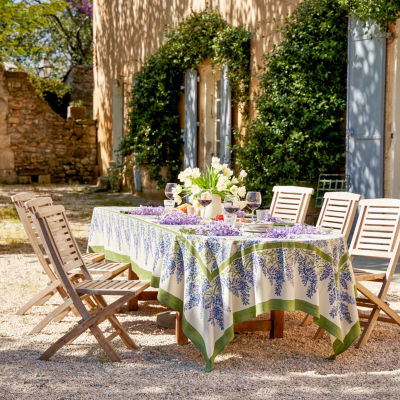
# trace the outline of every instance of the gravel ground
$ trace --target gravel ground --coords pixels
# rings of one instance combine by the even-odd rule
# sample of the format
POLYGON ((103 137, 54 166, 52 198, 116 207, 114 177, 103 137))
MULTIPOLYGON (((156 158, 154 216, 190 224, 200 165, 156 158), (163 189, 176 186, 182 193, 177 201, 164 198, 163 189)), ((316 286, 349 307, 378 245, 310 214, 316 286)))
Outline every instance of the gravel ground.
MULTIPOLYGON (((127 350, 120 340, 114 340, 113 344, 127 362, 121 363, 109 363, 92 336, 85 333, 71 345, 63 347, 49 362, 38 361, 38 355, 76 323, 76 318, 69 314, 62 322, 49 324, 39 335, 31 336, 28 331, 59 302, 56 296, 45 306, 32 308, 24 317, 15 315, 16 310, 48 280, 26 240, 16 219, 3 217, 0 221, 0 390, 0 399, 239 399, 243 398, 252 399, 400 399, 400 393, 400 327, 379 323, 366 346, 358 350, 353 346, 333 362, 325 358, 332 352, 328 335, 318 340, 312 340, 317 327, 312 325, 304 328, 299 326, 304 314, 298 312, 285 313, 286 330, 284 339, 269 340, 268 333, 251 333, 238 335, 215 360, 214 371, 205 374, 203 357, 193 344, 178 346, 174 340, 174 330, 158 329, 155 322, 157 314, 167 309, 157 302, 140 302, 139 312, 121 312, 118 317, 141 349, 133 351, 127 350)), ((80 187, 76 188, 55 186, 35 188, 39 193, 50 193, 70 209, 73 229, 83 248, 87 237, 90 220, 90 210, 97 201, 112 205, 111 199, 120 204, 130 204, 144 201, 132 196, 105 195, 103 199, 94 199, 99 195, 80 187)), ((393 308, 400 311, 400 282, 392 284, 389 300, 393 308)), ((3 186, 0 190, 0 207, 7 208, 8 195, 27 188, 3 186)))

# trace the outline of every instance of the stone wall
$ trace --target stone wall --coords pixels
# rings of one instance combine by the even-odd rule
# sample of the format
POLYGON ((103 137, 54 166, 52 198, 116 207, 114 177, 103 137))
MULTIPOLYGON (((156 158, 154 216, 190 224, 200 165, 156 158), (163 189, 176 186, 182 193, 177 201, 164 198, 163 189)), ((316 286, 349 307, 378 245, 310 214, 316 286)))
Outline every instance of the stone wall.
POLYGON ((90 65, 79 65, 77 66, 72 66, 70 70, 67 74, 65 78, 65 82, 71 87, 71 101, 77 101, 81 100, 83 104, 81 104, 87 108, 87 114, 91 119, 93 115, 93 67, 90 65))
POLYGON ((41 183, 74 182, 91 183, 97 159, 97 145, 95 120, 65 120, 53 111, 45 100, 41 98, 27 79, 26 73, 6 71, 0 66, 0 182, 41 183))

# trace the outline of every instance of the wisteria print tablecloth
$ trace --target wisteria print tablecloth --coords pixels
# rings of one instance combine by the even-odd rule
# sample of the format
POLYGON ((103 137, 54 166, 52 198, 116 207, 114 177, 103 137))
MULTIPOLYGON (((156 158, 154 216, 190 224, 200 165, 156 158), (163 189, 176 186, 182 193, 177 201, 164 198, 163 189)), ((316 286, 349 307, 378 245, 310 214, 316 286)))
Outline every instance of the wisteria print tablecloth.
POLYGON ((355 299, 355 282, 343 237, 335 234, 303 236, 295 239, 267 239, 248 236, 234 237, 218 237, 182 234, 177 226, 167 226, 158 224, 155 217, 135 216, 121 213, 122 207, 99 207, 94 209, 91 223, 88 247, 89 251, 106 253, 106 258, 115 261, 129 261, 139 277, 150 280, 153 287, 159 288, 158 298, 160 302, 182 313, 184 334, 200 349, 206 361, 206 370, 211 370, 214 359, 234 337, 233 325, 272 310, 300 310, 314 316, 314 322, 330 333, 335 339, 333 343, 333 357, 347 349, 361 333, 355 299))

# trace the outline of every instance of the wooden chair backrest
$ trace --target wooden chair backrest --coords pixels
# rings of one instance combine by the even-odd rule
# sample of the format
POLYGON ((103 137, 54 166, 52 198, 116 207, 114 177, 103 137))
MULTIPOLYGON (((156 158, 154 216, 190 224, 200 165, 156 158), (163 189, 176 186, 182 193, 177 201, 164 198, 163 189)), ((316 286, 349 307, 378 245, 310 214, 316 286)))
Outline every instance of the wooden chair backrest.
POLYGON ((391 259, 398 254, 400 245, 400 237, 399 233, 400 227, 400 199, 389 199, 384 198, 380 199, 365 199, 360 201, 360 212, 351 244, 349 250, 349 255, 354 256, 373 257, 391 259))
POLYGON ((324 201, 322 207, 316 226, 319 227, 333 230, 344 235, 345 239, 347 240, 350 233, 355 216, 358 204, 361 198, 361 195, 347 192, 326 192, 324 195, 324 201))
POLYGON ((270 215, 273 217, 277 217, 290 222, 303 223, 305 220, 311 196, 315 189, 295 186, 274 186, 272 190, 274 191, 270 209, 270 215))
POLYGON ((75 306, 84 318, 88 317, 88 313, 81 299, 74 289, 74 285, 68 272, 79 267, 86 279, 92 279, 90 274, 85 265, 78 247, 72 233, 66 216, 64 207, 60 205, 56 206, 41 207, 35 213, 34 223, 52 263, 54 266, 62 284, 75 306))
POLYGON ((37 232, 34 224, 32 218, 32 216, 27 210, 25 203, 53 205, 51 197, 37 197, 32 193, 27 193, 23 192, 25 193, 20 193, 11 197, 20 219, 24 227, 25 231, 32 246, 39 260, 44 268, 45 268, 46 272, 52 275, 52 272, 48 269, 49 259, 42 244, 41 240, 37 232))

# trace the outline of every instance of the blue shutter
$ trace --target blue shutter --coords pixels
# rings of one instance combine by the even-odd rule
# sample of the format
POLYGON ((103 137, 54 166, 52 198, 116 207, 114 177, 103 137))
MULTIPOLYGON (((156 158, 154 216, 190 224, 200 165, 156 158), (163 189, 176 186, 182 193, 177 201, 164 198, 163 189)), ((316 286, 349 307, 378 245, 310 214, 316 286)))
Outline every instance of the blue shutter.
POLYGON ((228 78, 227 73, 227 66, 224 66, 221 73, 221 90, 220 97, 221 101, 220 116, 220 147, 219 151, 221 162, 224 163, 230 164, 231 156, 231 152, 229 147, 231 144, 231 92, 228 78))
POLYGON ((124 85, 123 78, 119 78, 116 83, 113 87, 112 92, 112 127, 113 149, 112 159, 119 162, 121 157, 120 158, 119 148, 121 141, 124 136, 124 85))
MULTIPOLYGON (((135 153, 134 155, 133 175, 133 180, 134 190, 137 191, 142 191, 142 187, 141 176, 140 166, 136 163, 135 158, 135 153)), ((135 88, 136 84, 136 77, 134 77, 134 83, 133 87, 135 88)))
POLYGON ((347 106, 346 137, 346 172, 348 179, 348 190, 360 194, 365 198, 375 198, 383 196, 383 148, 384 126, 385 67, 386 55, 386 39, 385 34, 380 32, 377 24, 371 24, 369 29, 363 27, 361 22, 350 17, 349 21, 348 54, 347 106))
POLYGON ((185 113, 184 136, 184 168, 191 167, 197 167, 197 112, 197 70, 188 70, 185 75, 185 113))

